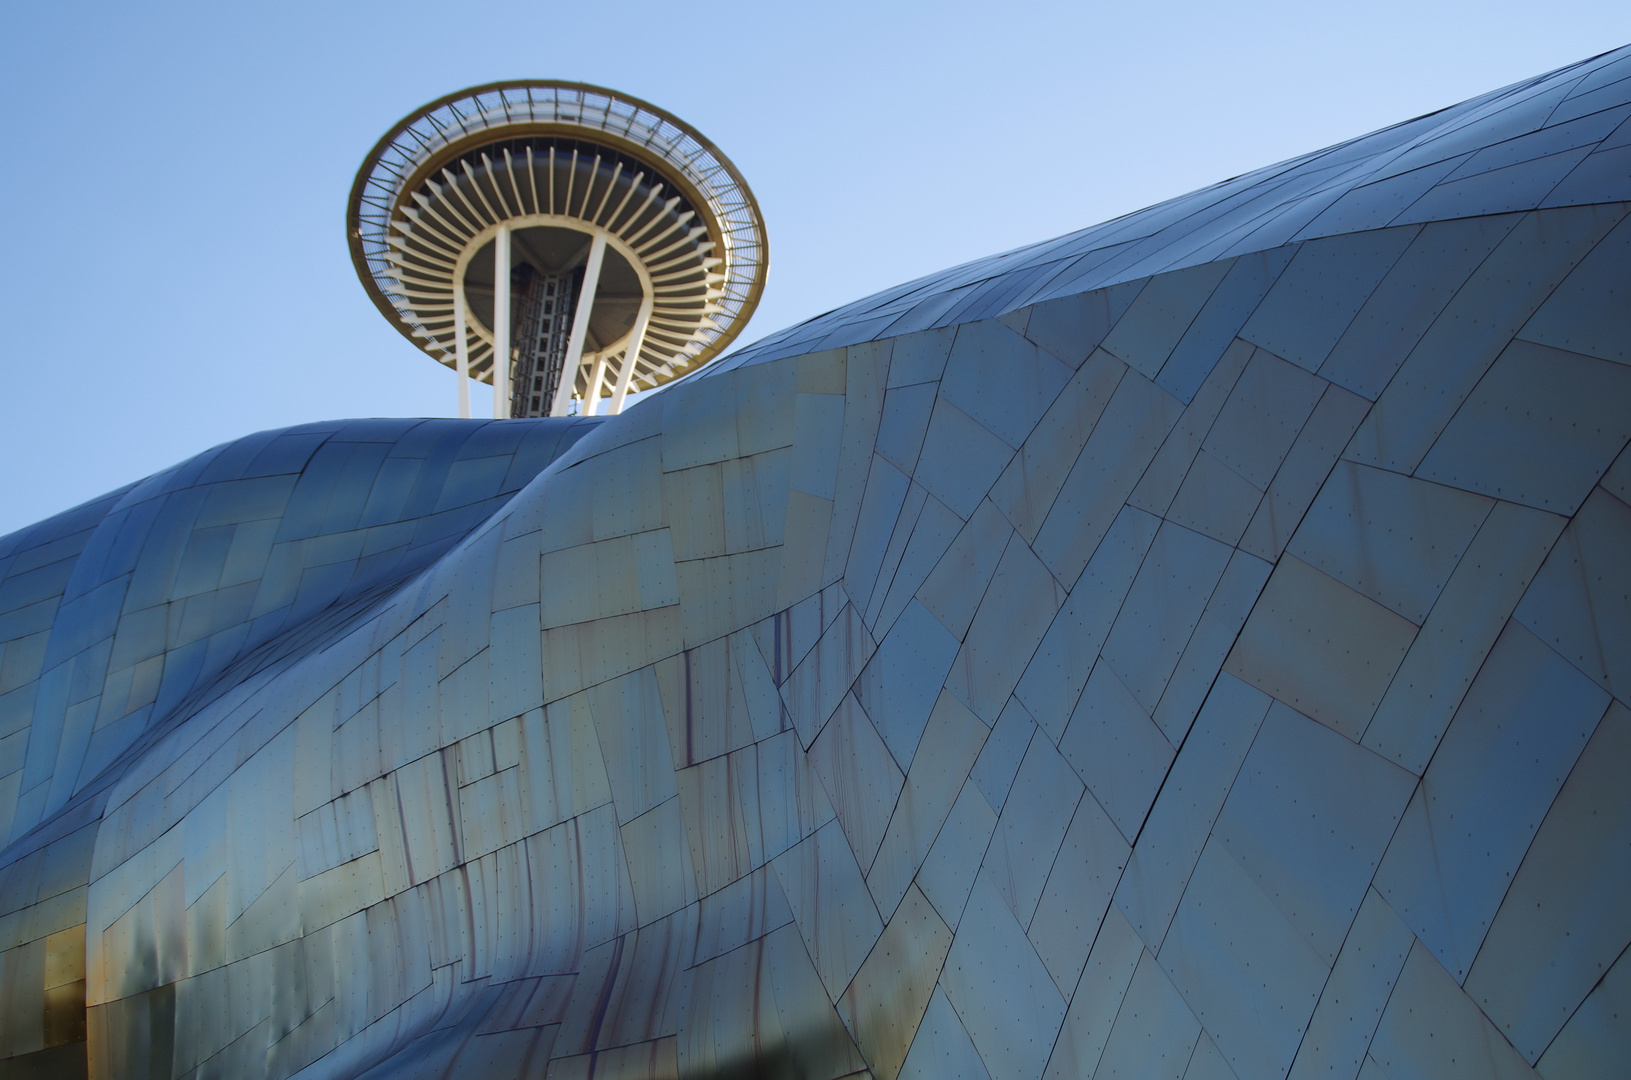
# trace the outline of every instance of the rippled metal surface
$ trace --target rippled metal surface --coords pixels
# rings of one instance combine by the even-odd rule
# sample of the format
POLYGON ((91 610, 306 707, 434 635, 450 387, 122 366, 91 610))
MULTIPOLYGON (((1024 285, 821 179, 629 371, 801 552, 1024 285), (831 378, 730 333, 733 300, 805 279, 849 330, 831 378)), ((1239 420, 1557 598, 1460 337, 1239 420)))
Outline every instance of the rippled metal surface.
POLYGON ((827 317, 606 422, 357 421, 254 435, 0 541, 0 1075, 128 1077, 1154 1077, 1610 1077, 1630 1058, 1631 618, 1625 552, 1631 549, 1631 54, 1622 51, 1043 247, 993 260, 977 282, 953 277, 827 317))

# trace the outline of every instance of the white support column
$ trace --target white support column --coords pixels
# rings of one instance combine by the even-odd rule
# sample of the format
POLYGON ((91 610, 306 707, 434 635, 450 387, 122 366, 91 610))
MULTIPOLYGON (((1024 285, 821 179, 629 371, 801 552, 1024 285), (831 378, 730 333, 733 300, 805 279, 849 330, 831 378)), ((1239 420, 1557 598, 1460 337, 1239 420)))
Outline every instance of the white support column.
POLYGON ((559 383, 548 416, 566 416, 581 361, 591 313, 606 246, 604 233, 596 232, 591 245, 583 282, 578 300, 559 383))
POLYGON ((594 355, 590 373, 587 382, 587 392, 579 415, 590 416, 596 415, 599 407, 600 393, 605 378, 607 363, 607 356, 603 351, 594 355))
POLYGON ((643 299, 625 351, 614 391, 606 415, 617 415, 622 411, 624 400, 630 388, 636 364, 654 305, 653 297, 647 295, 643 299))
POLYGON ((453 290, 454 296, 454 319, 455 323, 458 414, 460 418, 471 418, 469 378, 469 352, 467 338, 466 300, 461 282, 455 282, 453 290))
POLYGON ((496 420, 510 418, 511 318, 511 290, 510 286, 511 236, 509 223, 501 223, 498 228, 494 242, 495 261, 494 270, 494 354, 493 382, 494 392, 493 415, 496 420))

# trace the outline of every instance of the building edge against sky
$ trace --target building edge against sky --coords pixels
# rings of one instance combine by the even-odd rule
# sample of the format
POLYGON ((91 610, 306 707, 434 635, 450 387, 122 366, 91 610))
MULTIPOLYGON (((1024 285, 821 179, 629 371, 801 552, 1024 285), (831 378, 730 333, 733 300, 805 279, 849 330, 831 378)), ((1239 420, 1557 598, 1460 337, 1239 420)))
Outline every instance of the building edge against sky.
POLYGON ((616 418, 343 421, 251 435, 0 541, 0 899, 0 1069, 18 1076, 768 1075, 909 1077, 1612 1076, 1631 1053, 1631 847, 1631 306, 1631 50, 1621 50, 1094 228, 914 282, 772 336, 616 418))

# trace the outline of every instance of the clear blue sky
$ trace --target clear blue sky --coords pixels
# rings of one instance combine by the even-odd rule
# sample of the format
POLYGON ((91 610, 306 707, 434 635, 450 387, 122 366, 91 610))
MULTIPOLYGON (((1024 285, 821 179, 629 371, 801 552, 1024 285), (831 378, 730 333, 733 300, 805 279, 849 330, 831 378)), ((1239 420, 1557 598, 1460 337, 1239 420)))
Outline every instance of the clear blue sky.
POLYGON ((0 198, 0 535, 244 433, 307 421, 352 416, 451 415, 454 376, 409 346, 370 305, 352 270, 343 233, 344 202, 360 158, 397 118, 447 91, 501 78, 550 76, 607 85, 650 100, 690 121, 732 157, 754 188, 767 218, 772 258, 768 290, 743 343, 903 279, 1104 220, 1264 164, 1355 136, 1631 41, 1631 5, 1622 0, 1529 2, 985 3, 646 3, 483 2, 83 3, 61 0, 0 8, 0 90, 7 114, 0 198))

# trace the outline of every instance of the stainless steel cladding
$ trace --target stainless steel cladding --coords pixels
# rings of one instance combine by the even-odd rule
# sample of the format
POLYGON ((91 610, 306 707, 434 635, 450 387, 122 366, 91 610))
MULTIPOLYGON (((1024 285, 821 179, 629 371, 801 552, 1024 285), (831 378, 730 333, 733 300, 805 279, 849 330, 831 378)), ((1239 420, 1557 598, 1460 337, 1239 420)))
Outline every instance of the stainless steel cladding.
POLYGON ((0 541, 0 1073, 94 1077, 840 1077, 909 1078, 1612 1077, 1631 1057, 1631 214, 1631 51, 1622 50, 1049 243, 947 271, 790 329, 606 420, 362 421, 256 434, 0 541))

